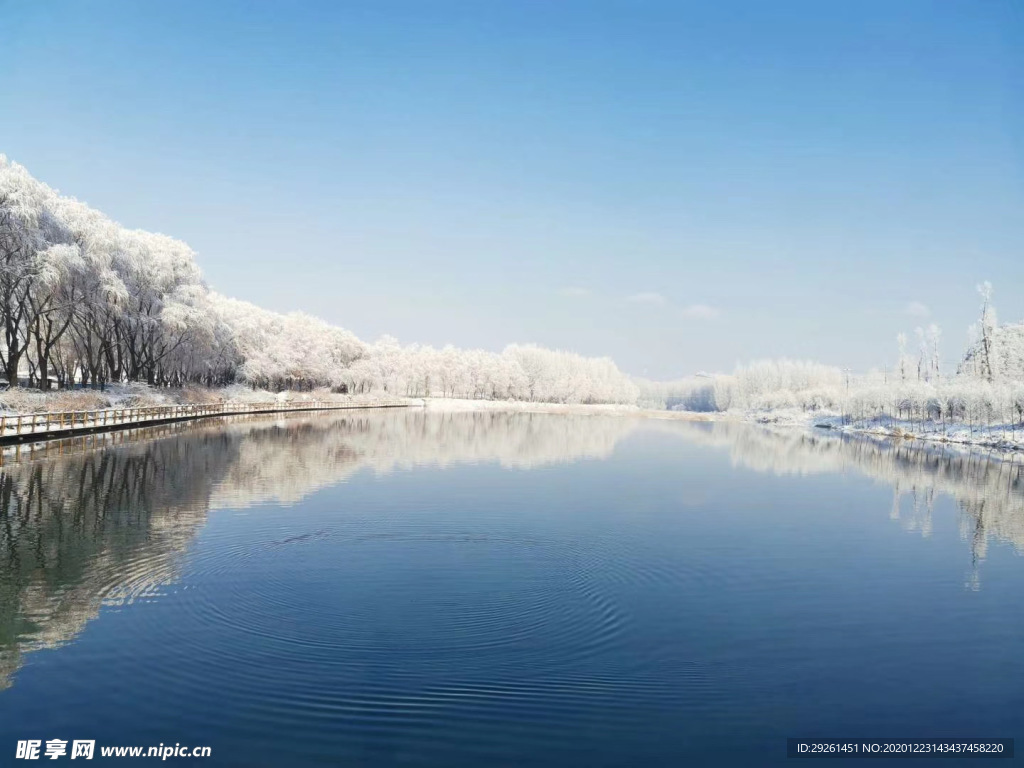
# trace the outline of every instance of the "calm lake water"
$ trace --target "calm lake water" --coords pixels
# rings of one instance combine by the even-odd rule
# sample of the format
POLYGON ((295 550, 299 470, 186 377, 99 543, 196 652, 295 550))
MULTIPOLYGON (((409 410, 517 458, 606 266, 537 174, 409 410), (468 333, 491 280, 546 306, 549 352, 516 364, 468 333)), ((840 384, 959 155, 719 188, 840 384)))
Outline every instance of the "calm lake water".
POLYGON ((785 737, 1024 737, 1024 484, 1020 464, 950 451, 743 425, 524 414, 438 414, 401 410, 190 424, 5 454, 0 487, 0 765, 12 764, 17 739, 95 739, 98 745, 208 744, 213 757, 177 763, 248 766, 359 765, 787 766, 785 737))

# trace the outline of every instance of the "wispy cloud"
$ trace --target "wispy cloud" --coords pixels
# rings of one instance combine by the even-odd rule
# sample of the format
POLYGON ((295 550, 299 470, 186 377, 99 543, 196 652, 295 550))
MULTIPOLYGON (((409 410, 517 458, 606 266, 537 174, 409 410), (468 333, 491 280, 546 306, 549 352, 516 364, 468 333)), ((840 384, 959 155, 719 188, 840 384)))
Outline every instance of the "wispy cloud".
POLYGON ((673 310, 678 310, 683 317, 704 320, 718 319, 722 313, 720 309, 703 303, 696 303, 681 307, 676 307, 663 295, 657 292, 641 292, 624 297, 626 302, 654 306, 672 306, 673 310))
POLYGON ((656 305, 663 305, 667 304, 667 299, 662 295, 656 292, 641 292, 626 297, 625 301, 632 303, 656 305))
POLYGON ((563 288, 558 291, 560 295, 568 297, 583 297, 591 295, 591 291, 589 289, 577 286, 569 286, 563 288))
POLYGON ((693 304, 683 308, 683 314, 688 317, 708 320, 715 319, 721 316, 721 311, 717 308, 704 304, 693 304))
POLYGON ((904 309, 904 313, 912 317, 924 318, 930 316, 930 310, 928 306, 918 301, 911 301, 904 309))

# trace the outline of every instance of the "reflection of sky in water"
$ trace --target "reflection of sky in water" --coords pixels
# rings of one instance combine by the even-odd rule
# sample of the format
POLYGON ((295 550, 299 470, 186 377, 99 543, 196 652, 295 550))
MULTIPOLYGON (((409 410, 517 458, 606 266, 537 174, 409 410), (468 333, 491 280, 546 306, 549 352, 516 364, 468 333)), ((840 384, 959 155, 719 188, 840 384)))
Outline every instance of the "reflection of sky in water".
MULTIPOLYGON (((158 721, 184 716, 193 740, 227 738, 202 706, 182 715, 179 703, 208 678, 224 686, 216 706, 241 709, 236 729, 314 728, 319 700, 375 712, 375 727, 337 716, 358 730, 306 734, 331 754, 374 733, 427 750, 405 726, 440 709, 456 722, 462 705, 478 707, 461 725, 483 739, 487 715, 559 744, 541 720, 606 731, 623 749, 665 720, 693 719, 691 740, 745 724, 748 735, 836 724, 814 708, 815 702, 879 735, 887 723, 944 725, 954 698, 921 670, 959 662, 949 686, 987 680, 989 699, 969 698, 976 726, 1008 725, 1019 710, 1006 697, 1021 663, 1013 660, 1022 629, 1010 610, 1022 578, 1016 553, 1024 544, 1024 494, 1019 463, 964 452, 730 423, 698 424, 599 416, 391 411, 163 427, 162 436, 15 463, 2 467, 0 534, 0 675, 9 685, 0 702, 52 724, 108 715, 119 704, 88 688, 89 670, 119 679, 136 669, 167 702, 138 708, 158 721), (880 686, 877 696, 859 687, 857 674, 873 679, 887 670, 898 690, 880 686), (42 712, 37 702, 52 694, 71 708, 42 712), (970 641, 985 644, 987 655, 961 660, 970 641), (240 664, 263 677, 239 687, 240 664), (290 723, 291 707, 312 713, 303 724, 290 723), (896 535, 892 518, 925 538, 896 535), (391 695, 410 697, 400 712, 391 695), (54 655, 25 652, 66 646, 54 655)), ((513 754, 531 742, 498 739, 513 754)), ((580 757, 552 746, 552 759, 580 757)))

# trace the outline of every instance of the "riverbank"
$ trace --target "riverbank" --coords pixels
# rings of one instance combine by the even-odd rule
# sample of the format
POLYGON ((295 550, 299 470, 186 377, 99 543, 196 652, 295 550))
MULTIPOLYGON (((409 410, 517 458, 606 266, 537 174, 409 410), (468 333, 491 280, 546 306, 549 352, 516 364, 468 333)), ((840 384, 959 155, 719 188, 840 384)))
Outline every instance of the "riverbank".
POLYGON ((650 409, 627 405, 603 404, 562 404, 513 401, 465 400, 440 398, 419 399, 428 410, 444 412, 490 411, 590 415, 609 415, 661 420, 712 422, 728 421, 804 429, 820 428, 847 434, 906 440, 918 440, 955 445, 972 446, 1007 452, 1024 450, 1024 425, 973 426, 969 424, 909 421, 890 418, 851 422, 841 414, 829 412, 808 412, 797 409, 755 410, 734 410, 719 412, 650 409))
POLYGON ((591 415, 611 415, 694 421, 710 420, 716 415, 681 411, 645 409, 635 405, 560 403, 508 400, 479 400, 452 398, 391 397, 380 393, 353 395, 338 394, 325 389, 303 392, 289 391, 275 392, 238 385, 221 388, 188 387, 184 388, 163 388, 134 383, 109 385, 105 390, 63 390, 47 392, 24 388, 15 388, 0 392, 0 415, 13 416, 47 412, 89 411, 112 408, 136 408, 180 405, 247 404, 275 402, 300 403, 305 401, 328 402, 348 405, 373 404, 383 399, 397 400, 435 412, 478 412, 483 411, 591 415))
POLYGON ((662 420, 699 421, 729 421, 806 429, 820 428, 847 434, 978 447, 1007 452, 1024 450, 1024 424, 1009 424, 980 426, 960 423, 948 423, 884 418, 853 421, 841 414, 828 411, 807 412, 800 409, 734 410, 718 412, 650 409, 632 405, 604 404, 570 404, 437 398, 418 399, 429 410, 443 412, 488 411, 596 415, 610 415, 662 420))
MULTIPOLYGON (((851 422, 839 414, 828 412, 808 412, 798 409, 752 410, 713 412, 653 409, 621 404, 575 404, 504 400, 478 400, 451 398, 396 398, 411 406, 442 413, 477 412, 514 412, 546 414, 600 415, 662 420, 693 421, 733 421, 785 427, 820 428, 850 434, 981 447, 1008 452, 1024 450, 1024 424, 981 426, 967 424, 911 421, 886 418, 851 422)), ((349 395, 333 393, 326 389, 304 392, 287 391, 278 393, 237 385, 221 388, 188 387, 184 388, 161 388, 135 383, 110 385, 104 390, 66 390, 47 392, 17 387, 0 393, 0 415, 11 417, 49 412, 92 411, 114 408, 143 408, 182 405, 221 404, 243 406, 273 402, 291 406, 306 402, 326 402, 348 406, 371 405, 382 399, 374 395, 349 395)))
POLYGON ((980 447, 1009 452, 1024 450, 1024 424, 973 425, 965 423, 892 419, 888 417, 853 421, 840 414, 829 412, 807 412, 796 409, 732 411, 706 414, 713 421, 729 420, 784 427, 820 428, 848 434, 980 447))

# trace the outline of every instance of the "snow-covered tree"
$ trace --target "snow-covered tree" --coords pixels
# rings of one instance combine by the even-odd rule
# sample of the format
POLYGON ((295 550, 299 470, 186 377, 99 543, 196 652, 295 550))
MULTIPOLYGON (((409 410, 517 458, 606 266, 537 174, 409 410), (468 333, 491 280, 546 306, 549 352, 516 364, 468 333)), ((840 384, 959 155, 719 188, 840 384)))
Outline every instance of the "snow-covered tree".
POLYGON ((978 291, 982 299, 981 317, 979 325, 981 352, 982 376, 990 381, 994 378, 995 363, 993 345, 993 338, 997 324, 995 311, 991 301, 993 292, 991 283, 986 281, 978 286, 978 291))

